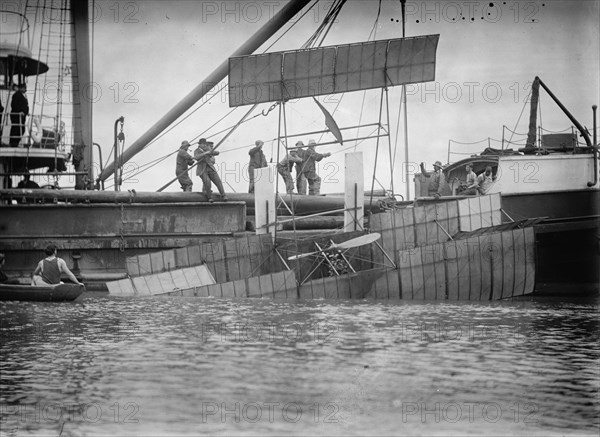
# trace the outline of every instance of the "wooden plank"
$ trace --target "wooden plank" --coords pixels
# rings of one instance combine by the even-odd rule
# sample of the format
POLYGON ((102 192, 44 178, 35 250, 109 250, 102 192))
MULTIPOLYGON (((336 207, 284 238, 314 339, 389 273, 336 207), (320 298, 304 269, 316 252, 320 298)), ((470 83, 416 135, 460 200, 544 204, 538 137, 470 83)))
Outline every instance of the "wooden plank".
POLYGON ((140 276, 139 261, 138 256, 133 256, 131 257, 127 257, 126 260, 126 267, 128 275, 132 277, 140 276))
POLYGON ((458 201, 454 200, 446 203, 447 204, 448 222, 448 226, 447 230, 450 235, 454 236, 459 230, 459 218, 458 201))
POLYGON ((484 235, 477 237, 479 241, 479 255, 481 262, 481 284, 479 300, 490 300, 490 293, 492 289, 492 277, 493 247, 490 241, 489 235, 484 235))
POLYGON ((175 256, 175 264, 177 268, 181 268, 188 267, 189 265, 188 252, 188 248, 186 247, 179 247, 181 248, 176 248, 174 252, 175 256))
POLYGON ((396 300, 401 298, 399 274, 399 270, 395 269, 387 271, 383 277, 387 279, 387 286, 383 293, 381 293, 383 299, 386 293, 387 291, 387 298, 390 299, 396 300))
POLYGON ((331 299, 352 299, 353 295, 352 295, 350 275, 343 275, 338 277, 325 278, 324 282, 326 298, 331 299))
POLYGON ((382 274, 375 280, 372 287, 372 291, 368 297, 373 298, 379 300, 389 300, 390 298, 399 299, 399 292, 397 280, 398 272, 399 271, 391 269, 393 270, 384 270, 382 274), (395 288, 392 281, 392 277, 396 277, 396 281, 395 288), (388 274, 390 271, 394 273, 391 276, 388 274))
MULTIPOLYGON (((511 230, 501 233, 502 241, 502 253, 504 269, 503 270, 503 284, 501 298, 507 298, 512 296, 514 289, 515 271, 516 267, 515 260, 515 252, 514 237, 515 231, 511 230)), ((516 230, 520 233, 522 230, 516 230)))
POLYGON ((233 239, 236 245, 236 253, 238 254, 237 263, 237 271, 239 275, 239 279, 243 279, 251 275, 251 265, 249 259, 256 256, 257 244, 254 236, 250 237, 242 237, 233 239))
MULTIPOLYGON (((456 248, 457 270, 458 300, 471 300, 471 294, 473 275, 471 271, 471 259, 468 244, 468 239, 455 241, 456 248)), ((480 284, 478 281, 477 288, 480 284)), ((477 266, 473 266, 474 270, 477 266)))
POLYGON ((469 206, 470 208, 469 199, 467 198, 458 200, 457 204, 458 208, 459 230, 461 231, 468 232, 472 230, 471 218, 470 211, 469 206))
POLYGON ((151 274, 152 273, 152 269, 150 259, 150 254, 140 254, 142 255, 138 255, 138 264, 139 272, 140 276, 145 275, 151 274))
POLYGON ((162 251, 164 269, 165 271, 169 271, 177 268, 176 265, 175 257, 175 253, 173 249, 169 249, 171 250, 166 250, 162 251))
POLYGON ((526 269, 526 280, 523 293, 528 295, 534 291, 535 283, 535 238, 533 226, 528 228, 524 228, 525 251, 526 269))
POLYGON ((211 284, 207 286, 208 294, 211 297, 222 297, 222 291, 220 282, 215 284, 211 284))
POLYGON ((145 276, 141 276, 132 279, 134 288, 135 288, 135 295, 138 296, 149 296, 151 295, 151 291, 147 283, 146 284, 145 276))
POLYGON ((294 299, 298 298, 298 294, 297 281, 295 273, 292 269, 288 271, 284 271, 284 276, 286 281, 287 293, 287 298, 294 298, 294 299))
POLYGON ((477 236, 464 240, 467 247, 469 260, 468 260, 470 276, 469 300, 481 300, 481 294, 483 277, 482 270, 482 261, 480 252, 479 239, 477 236))
POLYGON ((295 277, 293 271, 283 271, 271 275, 273 283, 273 290, 274 298, 279 298, 288 299, 296 297, 295 281, 295 277))
MULTIPOLYGON (((393 250, 393 246, 392 217, 390 212, 386 212, 378 214, 380 217, 380 221, 381 229, 375 232, 381 233, 382 237, 378 241, 381 246, 387 251, 391 253, 393 250)), ((374 261, 378 263, 383 263, 385 260, 385 256, 381 251, 377 251, 374 255, 374 261)))
POLYGON ((409 253, 411 270, 412 294, 412 299, 417 300, 424 300, 425 298, 424 280, 425 280, 424 276, 422 256, 422 247, 416 247, 409 253))
POLYGON ((482 219, 481 204, 480 196, 476 196, 476 197, 468 199, 469 203, 469 209, 471 217, 471 222, 472 230, 476 230, 484 227, 488 227, 489 225, 488 223, 484 223, 482 219))
POLYGON ((130 282, 130 279, 125 279, 121 280, 113 281, 106 282, 106 285, 110 294, 116 296, 125 296, 128 294, 124 294, 121 287, 120 283, 126 281, 130 282))
POLYGON ((525 233, 523 229, 515 229, 513 232, 514 267, 514 272, 513 289, 510 297, 523 295, 525 291, 526 281, 526 254, 525 233))
POLYGON ((397 256, 398 262, 400 285, 402 292, 402 299, 412 299, 413 294, 412 271, 410 261, 411 263, 411 253, 414 249, 399 251, 397 256))
POLYGON ((150 254, 150 260, 152 273, 156 274, 165 271, 164 267, 163 256, 162 252, 154 252, 150 254))
POLYGON ((152 276, 156 276, 159 281, 161 285, 161 289, 165 292, 171 291, 176 288, 174 283, 170 272, 163 272, 152 276))
POLYGON ((264 275, 258 276, 260 287, 262 297, 270 298, 274 298, 274 287, 271 273, 264 275))
POLYGON ((423 207, 425 214, 425 241, 424 245, 427 245, 437 243, 439 239, 438 233, 442 232, 438 225, 434 222, 437 218, 437 209, 436 204, 432 203, 433 204, 427 204, 423 207))
POLYGON ((427 220, 426 212, 423 206, 413 208, 414 219, 415 241, 416 246, 423 246, 427 244, 427 227, 426 218, 427 220))
POLYGON ((403 234, 404 232, 403 244, 399 244, 397 248, 399 250, 404 250, 415 247, 416 243, 416 235, 414 227, 414 217, 413 212, 414 208, 408 208, 401 210, 402 212, 403 234))
POLYGON ((442 202, 444 203, 435 204, 436 208, 436 212, 437 222, 439 225, 437 230, 438 232, 438 236, 437 243, 442 243, 450 240, 446 233, 450 234, 449 229, 449 215, 448 206, 450 202, 442 202))
POLYGON ((310 284, 303 284, 298 287, 299 298, 302 299, 313 299, 312 289, 312 285, 310 284))
POLYGON ((313 299, 322 299, 326 298, 326 288, 324 285, 324 279, 321 278, 310 281, 306 281, 308 282, 305 284, 309 284, 312 288, 312 293, 313 299))
POLYGON ((260 286, 259 278, 255 276, 247 278, 248 297, 260 297, 262 296, 260 286))
POLYGON ((501 197, 500 193, 490 194, 491 208, 492 226, 500 225, 502 222, 501 201, 501 197))
POLYGON ((200 277, 198 276, 197 271, 195 267, 187 267, 189 268, 180 269, 183 274, 188 284, 188 287, 197 287, 201 285, 204 285, 200 277))
POLYGON ((199 279, 200 284, 198 285, 204 285, 213 284, 217 282, 214 278, 207 265, 203 263, 203 265, 193 267, 199 279))
POLYGON ((150 294, 153 295, 162 293, 166 291, 172 291, 169 289, 165 290, 162 288, 162 284, 160 280, 156 274, 151 274, 153 275, 148 275, 144 276, 150 294))
POLYGON ((231 298, 235 297, 234 281, 230 281, 230 282, 223 283, 221 284, 221 288, 222 296, 225 297, 231 298))
POLYGON ((247 293, 246 280, 244 279, 239 279, 241 280, 233 281, 234 293, 235 297, 238 298, 245 298, 247 297, 247 293))
POLYGON ((193 287, 193 295, 197 297, 208 297, 210 296, 210 292, 209 287, 213 284, 209 284, 211 285, 208 285, 193 287))
MULTIPOLYGON (((234 239, 226 239, 223 243, 225 253, 224 254, 227 261, 226 264, 228 276, 229 281, 232 281, 242 279, 243 277, 240 272, 240 260, 244 257, 247 250, 240 252, 238 251, 239 247, 238 242, 234 239)), ((242 239, 242 241, 247 241, 246 239, 242 239)))
POLYGON ((459 266, 458 262, 459 256, 457 250, 457 246, 456 241, 448 241, 443 245, 445 264, 445 280, 448 294, 447 299, 455 301, 459 299, 459 266))
POLYGON ((189 265, 192 266, 198 265, 202 263, 202 259, 200 253, 200 246, 198 245, 189 245, 191 246, 187 246, 188 253, 188 257, 189 265))
MULTIPOLYGON (((502 232, 496 232, 490 235, 490 241, 492 244, 493 251, 491 252, 492 258, 492 300, 497 300, 502 299, 504 279, 504 270, 512 268, 512 265, 506 266, 506 261, 503 255, 504 255, 502 232)), ((508 231, 509 234, 512 231, 508 231)))
POLYGON ((175 287, 179 289, 185 289, 190 287, 184 274, 181 268, 176 270, 173 270, 170 272, 172 280, 174 287, 175 287))

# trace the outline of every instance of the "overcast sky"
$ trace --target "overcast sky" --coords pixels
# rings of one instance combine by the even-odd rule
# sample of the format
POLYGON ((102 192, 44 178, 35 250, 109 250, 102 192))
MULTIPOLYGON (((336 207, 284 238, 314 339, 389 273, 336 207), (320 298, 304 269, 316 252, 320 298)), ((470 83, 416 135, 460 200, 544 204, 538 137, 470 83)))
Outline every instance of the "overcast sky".
MULTIPOLYGON (((599 101, 599 1, 569 1, 450 2, 430 1, 407 2, 407 36, 441 34, 437 51, 436 78, 434 82, 408 86, 408 133, 411 163, 425 162, 429 169, 435 160, 448 161, 448 140, 473 142, 489 138, 502 139, 503 124, 525 134, 527 130, 529 107, 525 108, 520 122, 516 127, 534 76, 539 76, 583 124, 592 127, 591 106, 599 101)), ((188 93, 275 13, 286 2, 270 1, 243 2, 159 1, 101 1, 94 4, 93 79, 103 92, 94 106, 94 140, 102 145, 106 157, 113 142, 112 133, 114 120, 122 114, 125 118, 126 146, 130 144, 188 93)), ((265 117, 261 116, 244 125, 223 144, 218 160, 226 171, 225 179, 236 191, 246 191, 247 185, 240 170, 247 162, 247 150, 256 139, 264 139, 266 158, 276 160, 276 149, 267 141, 277 137, 277 110, 265 117)), ((183 139, 194 139, 229 111, 226 94, 222 93, 134 158, 127 167, 129 171, 175 150, 183 139)), ((349 0, 325 41, 325 45, 366 41, 376 20, 378 1, 349 0)), ((310 98, 286 104, 288 132, 297 133, 324 129, 324 119, 310 98)), ((299 49, 318 26, 331 2, 323 1, 268 51, 299 49)), ((123 189, 156 190, 174 176, 174 156, 125 183, 123 189)), ((323 192, 338 192, 342 190, 343 153, 340 145, 323 146, 322 151, 334 152, 333 157, 322 163, 323 192)), ((400 2, 383 0, 376 39, 402 37, 400 2)), ((358 124, 363 92, 345 94, 334 116, 341 127, 358 124)), ((562 130, 572 125, 542 90, 541 97, 543 127, 550 130, 562 130)), ((366 93, 362 123, 377 122, 380 91, 366 93)), ((243 106, 205 135, 216 142, 224 135, 211 135, 234 124, 248 110, 243 106)), ((356 146, 365 156, 365 180, 370 181, 375 148, 374 140, 356 146)), ((400 92, 400 87, 390 89, 390 119, 394 145, 400 92)), ((404 194, 400 166, 404 160, 403 143, 400 137, 394 190, 404 194)), ((380 161, 378 179, 388 188, 390 181, 386 142, 384 159, 380 161)), ((321 101, 332 113, 342 95, 338 95, 321 101)), ((457 153, 481 150, 486 144, 457 147, 457 153)), ((355 143, 346 138, 345 148, 352 150, 355 143)), ((194 176, 194 190, 200 190, 200 180, 194 176)), ((177 183, 167 190, 180 190, 177 183)), ((259 52, 274 42, 273 37, 259 52)))

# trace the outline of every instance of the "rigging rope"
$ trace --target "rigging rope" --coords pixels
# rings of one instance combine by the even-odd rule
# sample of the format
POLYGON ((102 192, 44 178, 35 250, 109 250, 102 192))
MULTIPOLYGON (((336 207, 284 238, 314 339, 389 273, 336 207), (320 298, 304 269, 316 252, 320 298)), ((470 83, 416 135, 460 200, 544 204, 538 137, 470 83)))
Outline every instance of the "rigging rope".
MULTIPOLYGON (((225 82, 216 93, 215 93, 200 105, 189 113, 147 144, 144 148, 146 148, 163 137, 201 108, 223 90, 227 86, 227 82, 225 82)), ((265 53, 293 28, 306 14, 312 10, 319 0, 315 0, 313 4, 296 20, 291 24, 289 28, 282 33, 278 38, 262 52, 265 53)), ((235 107, 205 130, 193 138, 192 142, 197 139, 205 135, 207 132, 226 118, 240 107, 235 107)), ((220 131, 207 137, 210 138, 221 133, 226 131, 240 124, 236 124, 231 127, 220 131)), ((176 150, 158 159, 161 161, 174 154, 179 150, 177 148, 176 150)), ((130 177, 136 176, 155 165, 151 165, 151 166, 141 171, 136 173, 130 177)), ((246 122, 262 114, 258 114, 244 121, 246 122)), ((273 104, 267 113, 273 109, 273 104)), ((229 151, 223 151, 224 154, 229 151)))

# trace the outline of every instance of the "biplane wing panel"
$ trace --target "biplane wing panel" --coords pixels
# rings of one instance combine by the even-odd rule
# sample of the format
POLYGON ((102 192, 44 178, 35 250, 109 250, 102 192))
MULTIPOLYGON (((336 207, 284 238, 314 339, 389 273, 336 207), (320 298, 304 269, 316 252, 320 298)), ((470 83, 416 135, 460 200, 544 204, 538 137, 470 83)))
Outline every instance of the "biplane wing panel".
POLYGON ((264 54, 229 58, 229 106, 236 106, 347 92, 435 80, 436 53, 439 35, 428 35, 418 37, 384 40, 264 54))

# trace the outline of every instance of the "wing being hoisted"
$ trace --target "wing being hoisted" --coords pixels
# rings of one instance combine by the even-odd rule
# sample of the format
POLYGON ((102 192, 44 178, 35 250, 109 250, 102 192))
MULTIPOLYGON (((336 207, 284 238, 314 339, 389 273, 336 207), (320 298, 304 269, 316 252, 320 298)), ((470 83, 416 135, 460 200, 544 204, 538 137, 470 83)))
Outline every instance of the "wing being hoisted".
POLYGON ((353 91, 435 80, 435 60, 439 35, 428 35, 416 37, 394 39, 263 54, 229 58, 229 107, 353 91))

